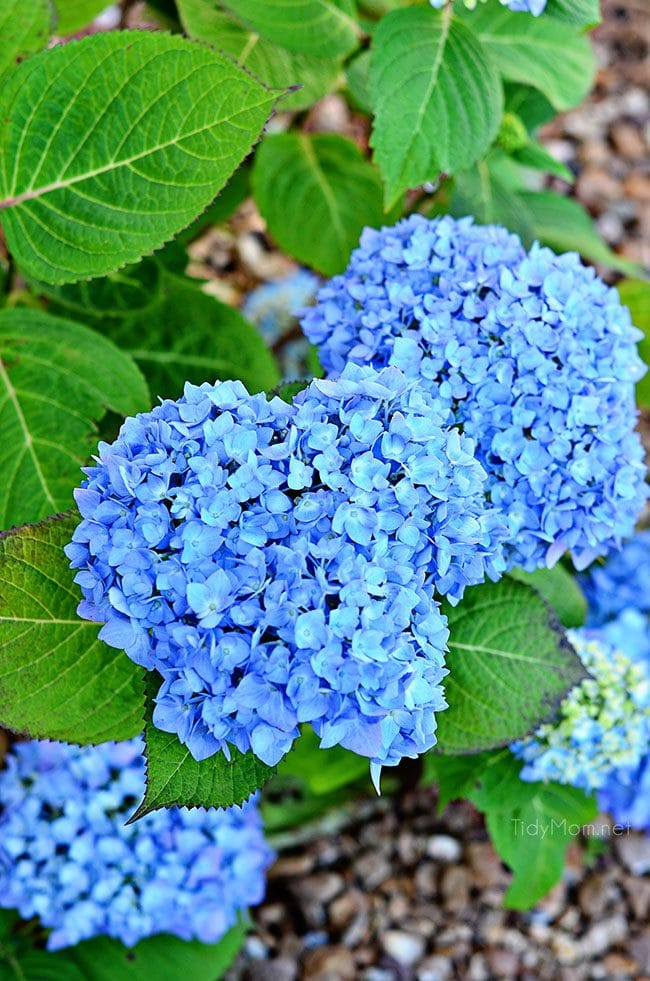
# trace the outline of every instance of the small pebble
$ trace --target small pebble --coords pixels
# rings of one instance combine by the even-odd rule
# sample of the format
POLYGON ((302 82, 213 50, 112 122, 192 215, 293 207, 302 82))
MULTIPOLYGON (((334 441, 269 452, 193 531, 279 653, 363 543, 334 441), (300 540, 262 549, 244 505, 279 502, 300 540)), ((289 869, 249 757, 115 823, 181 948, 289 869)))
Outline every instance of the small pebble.
POLYGON ((448 835, 441 834, 432 836, 427 840, 426 847, 426 855, 440 862, 451 863, 459 861, 462 853, 462 849, 460 843, 454 838, 448 835))
POLYGON ((397 930, 387 930, 382 938, 382 946, 387 955, 393 958, 397 963, 406 967, 410 967, 423 957, 425 949, 425 942, 422 937, 412 934, 397 930))
POLYGON ((633 875, 641 876, 650 871, 650 838, 639 834, 629 834, 616 839, 616 848, 623 863, 633 875))
POLYGON ((447 981, 453 977, 453 963, 450 958, 439 955, 433 955, 423 960, 418 969, 416 975, 417 981, 447 981))

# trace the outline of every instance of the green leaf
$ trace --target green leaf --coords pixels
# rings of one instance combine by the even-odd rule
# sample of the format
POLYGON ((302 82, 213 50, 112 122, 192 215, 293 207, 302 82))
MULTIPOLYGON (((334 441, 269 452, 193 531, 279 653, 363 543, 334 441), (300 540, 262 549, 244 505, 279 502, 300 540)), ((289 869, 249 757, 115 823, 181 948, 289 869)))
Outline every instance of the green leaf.
POLYGON ((587 211, 574 199, 549 191, 527 191, 520 194, 522 202, 532 217, 536 237, 543 243, 558 252, 571 251, 579 252, 585 259, 601 263, 619 271, 633 275, 641 270, 637 264, 614 253, 599 236, 587 211))
POLYGON ((503 154, 495 151, 470 170, 461 172, 455 175, 449 209, 451 214, 457 217, 473 215, 478 222, 485 224, 499 224, 518 234, 526 245, 532 244, 535 236, 535 228, 532 216, 523 202, 519 193, 518 177, 511 163, 503 154))
POLYGON ((128 355, 136 361, 146 377, 154 397, 179 397, 186 381, 199 384, 205 381, 240 379, 253 391, 269 391, 279 383, 278 368, 259 331, 236 310, 203 292, 199 281, 175 274, 154 259, 118 271, 105 278, 57 287, 34 283, 50 298, 51 309, 74 316, 103 331, 128 355))
POLYGON ((77 32, 88 25, 110 5, 104 0, 55 0, 56 14, 56 33, 60 36, 66 36, 77 32))
POLYGON ((443 753, 466 753, 505 745, 527 734, 550 715, 567 691, 585 676, 584 668, 543 600, 532 588, 507 577, 497 583, 487 583, 467 590, 461 604, 455 608, 445 604, 450 629, 449 650, 446 661, 449 672, 443 683, 449 708, 438 714, 438 748, 443 753))
MULTIPOLYGON (((642 359, 646 364, 650 364, 650 280, 629 279, 619 282, 617 286, 622 302, 629 308, 634 325, 644 333, 644 337, 639 341, 639 352, 642 359)), ((636 390, 638 403, 645 408, 650 407, 650 371, 637 383, 636 390)))
POLYGON ((550 173, 570 183, 574 182, 574 175, 570 169, 551 155, 541 143, 531 140, 524 146, 513 151, 512 156, 519 163, 524 166, 550 173))
POLYGON ((113 343, 81 325, 35 310, 15 308, 0 311, 0 471, 3 477, 0 487, 0 526, 4 527, 36 520, 71 505, 71 491, 80 479, 79 468, 86 463, 94 442, 96 423, 109 410, 128 416, 150 405, 147 387, 139 371, 127 354, 117 349, 113 343))
POLYGON ((270 391, 280 382, 278 367, 258 330, 235 309, 213 298, 202 291, 198 282, 166 272, 162 276, 161 300, 152 317, 146 312, 109 327, 110 335, 139 365, 146 377, 154 397, 179 397, 186 381, 198 384, 207 381, 240 379, 251 392, 270 391))
POLYGON ((518 776, 523 764, 507 752, 493 755, 484 763, 477 788, 470 791, 468 797, 486 816, 486 823, 493 845, 502 859, 513 870, 513 879, 503 900, 508 909, 527 910, 547 893, 562 876, 567 846, 585 824, 593 820, 597 812, 596 801, 575 788, 555 783, 527 783, 518 776))
POLYGON ((242 164, 235 172, 224 189, 220 193, 214 202, 186 229, 179 234, 176 241, 182 244, 190 243, 206 229, 225 221, 229 219, 250 193, 250 170, 248 166, 242 164))
POLYGON ((47 738, 84 744, 127 739, 142 731, 143 699, 142 671, 122 653, 97 640, 98 625, 80 619, 75 612, 80 597, 63 548, 70 540, 80 516, 69 514, 0 534, 0 648, 3 652, 0 667, 0 725, 33 738, 47 738))
POLYGON ((460 14, 477 34, 503 76, 509 80, 532 85, 541 91, 558 110, 565 110, 581 103, 591 87, 595 70, 595 57, 589 42, 579 31, 546 15, 536 18, 527 13, 510 11, 493 0, 473 11, 460 14))
POLYGON ((202 45, 159 32, 102 32, 34 56, 13 72, 0 103, 5 122, 0 138, 0 207, 9 250, 30 275, 52 283, 69 282, 110 272, 156 249, 194 219, 210 203, 255 142, 279 93, 272 93, 228 59, 202 45))
POLYGON ((544 13, 544 17, 551 17, 564 22, 584 28, 589 28, 597 25, 601 19, 599 0, 548 0, 544 13))
POLYGON ((555 114, 555 109, 545 96, 532 86, 506 82, 504 86, 505 102, 505 110, 516 114, 524 122, 529 133, 534 132, 545 123, 554 118, 555 114))
POLYGON ((271 88, 283 88, 296 85, 300 88, 282 98, 282 109, 297 110, 307 108, 333 88, 341 64, 337 57, 326 59, 298 53, 267 40, 256 33, 242 26, 215 6, 214 0, 179 0, 178 5, 184 29, 190 36, 206 42, 233 56, 235 60, 271 88))
POLYGON ((200 807, 226 807, 241 803, 262 786, 277 770, 263 763, 250 751, 244 754, 232 746, 230 761, 220 752, 200 762, 196 761, 174 733, 163 732, 154 726, 152 720, 154 702, 160 688, 161 678, 154 672, 148 672, 146 677, 145 754, 147 765, 147 782, 144 799, 127 823, 131 823, 154 810, 175 806, 200 807))
POLYGON ((127 948, 118 941, 111 938, 102 936, 81 943, 71 949, 55 955, 65 961, 70 961, 79 968, 85 981, 143 981, 148 978, 157 981, 179 981, 180 977, 192 981, 218 981, 230 966, 244 941, 246 930, 245 922, 241 922, 228 931, 217 944, 204 944, 197 941, 186 941, 174 936, 162 934, 147 938, 131 948, 127 948))
POLYGON ((345 74, 349 92, 355 107, 368 115, 372 114, 372 107, 370 91, 370 50, 366 49, 349 62, 346 66, 345 74))
POLYGON ((24 57, 40 50, 48 44, 52 26, 52 12, 48 0, 31 0, 27 3, 23 0, 0 0, 0 82, 5 83, 6 77, 24 57))
POLYGON ((515 568, 510 571, 510 575, 517 580, 530 586, 537 591, 556 613, 561 624, 566 628, 577 628, 584 624, 587 613, 587 603, 583 593, 576 579, 563 566, 558 564, 551 569, 541 568, 531 572, 527 572, 522 569, 515 568))
POLYGON ((301 779, 310 793, 317 795, 328 795, 344 787, 362 780, 369 782, 369 760, 338 745, 325 750, 320 748, 320 739, 310 726, 305 726, 299 738, 295 743, 291 751, 278 766, 278 777, 285 775, 301 779))
POLYGON ((379 175, 352 141, 335 134, 310 135, 296 132, 289 132, 266 137, 260 145, 253 166, 252 182, 255 199, 273 237, 284 250, 306 264, 329 276, 342 271, 347 264, 351 250, 357 245, 361 231, 367 225, 377 227, 385 221, 379 175))
POLYGON ((66 955, 58 956, 41 949, 31 949, 16 959, 15 973, 9 976, 19 981, 26 979, 30 981, 85 981, 84 976, 76 965, 66 955))
POLYGON ((464 24, 452 19, 450 6, 438 13, 429 7, 415 7, 391 12, 380 21, 371 46, 370 87, 375 116, 371 140, 375 158, 386 183, 385 198, 388 207, 392 206, 403 191, 436 179, 442 171, 449 174, 469 167, 483 154, 497 133, 503 110, 502 88, 497 74, 486 52, 476 37, 464 24))
POLYGON ((292 51, 323 57, 345 56, 357 45, 360 32, 359 26, 355 19, 355 6, 353 0, 266 0, 262 3, 257 0, 222 0, 222 5, 256 33, 267 39, 292 51))
POLYGON ((112 326, 137 318, 153 317, 162 300, 163 268, 158 258, 144 260, 137 264, 124 267, 104 277, 69 284, 55 285, 32 279, 28 280, 33 293, 47 298, 50 312, 63 317, 67 317, 90 326, 107 330, 112 326))
POLYGON ((423 773, 421 782, 424 786, 434 783, 438 783, 437 813, 442 813, 448 804, 452 801, 464 798, 470 798, 472 791, 478 787, 480 779, 488 760, 492 758, 495 752, 486 752, 462 756, 446 756, 431 750, 423 756, 423 773))

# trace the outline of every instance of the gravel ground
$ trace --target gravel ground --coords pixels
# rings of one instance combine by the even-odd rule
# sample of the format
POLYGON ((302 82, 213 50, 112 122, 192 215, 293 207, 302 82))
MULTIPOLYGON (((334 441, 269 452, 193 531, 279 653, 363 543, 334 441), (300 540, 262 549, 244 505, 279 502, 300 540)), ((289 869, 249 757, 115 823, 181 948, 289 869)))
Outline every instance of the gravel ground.
MULTIPOLYGON (((254 914, 255 928, 227 981, 417 981, 520 979, 527 981, 566 981, 634 979, 650 978, 650 839, 633 833, 614 839, 613 848, 593 857, 585 869, 581 848, 569 850, 565 879, 534 910, 522 914, 502 909, 502 899, 510 877, 490 846, 480 816, 465 802, 454 803, 437 819, 433 789, 409 791, 398 799, 368 800, 357 806, 357 818, 292 850, 283 850, 271 872, 267 900, 254 914)), ((605 817, 594 824, 608 826, 605 817)))
MULTIPOLYGON (((646 0, 603 0, 603 22, 592 35, 599 67, 595 87, 590 98, 578 108, 557 118, 542 131, 543 138, 549 149, 578 176, 572 192, 591 213, 602 236, 615 250, 650 269, 650 3, 646 0)), ((551 183, 566 194, 569 185, 554 178, 551 183)))
MULTIPOLYGON (((650 839, 633 833, 614 838, 600 850, 569 849, 565 878, 534 910, 522 914, 502 909, 502 899, 510 877, 490 845, 480 816, 467 803, 452 804, 437 818, 433 790, 411 790, 397 799, 364 800, 352 808, 352 817, 330 820, 327 835, 315 832, 296 849, 280 849, 264 905, 254 912, 255 929, 227 978, 231 981, 420 981, 516 979, 527 981, 581 981, 591 979, 650 981, 650 839)), ((603 0, 604 23, 593 33, 599 67, 595 90, 586 104, 554 121, 542 133, 547 146, 577 174, 572 192, 592 214, 603 237, 614 249, 650 269, 650 5, 648 0, 603 0)), ((274 279, 285 270, 263 269, 263 263, 287 261, 262 247, 263 227, 250 229, 251 215, 241 216, 247 231, 239 266, 258 279, 274 279)), ((336 97, 331 97, 321 114, 332 116, 332 129, 348 128, 336 97)), ((230 281, 222 298, 236 302, 236 292, 249 284, 230 281)), ((220 243, 214 240, 208 250, 212 265, 220 243)), ((550 183, 566 193, 568 185, 553 179, 550 183)), ((197 264, 205 262, 205 254, 196 256, 197 264)), ((220 242, 225 255, 229 242, 220 242)))

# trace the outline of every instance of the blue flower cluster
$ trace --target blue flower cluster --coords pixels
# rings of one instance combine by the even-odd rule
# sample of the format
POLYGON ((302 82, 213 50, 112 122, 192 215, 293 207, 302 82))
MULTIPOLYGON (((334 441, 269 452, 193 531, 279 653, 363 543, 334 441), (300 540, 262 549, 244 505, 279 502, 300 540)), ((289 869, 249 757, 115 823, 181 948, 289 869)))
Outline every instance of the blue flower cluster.
MULTIPOLYGON (((535 16, 539 16, 544 10, 546 6, 547 0, 500 0, 501 5, 508 7, 512 12, 528 12, 535 16)), ((435 8, 442 8, 449 0, 430 0, 430 4, 435 8)), ((475 9, 478 0, 463 0, 465 6, 469 9, 475 9)), ((480 1, 485 3, 485 0, 480 1)))
POLYGON ((18 910, 23 919, 35 916, 50 930, 46 946, 53 951, 98 935, 109 935, 130 946, 151 935, 163 932, 208 943, 216 942, 236 922, 239 911, 262 901, 265 890, 265 871, 273 857, 263 838, 260 818, 254 801, 225 810, 173 809, 153 812, 132 825, 124 825, 144 791, 145 767, 138 740, 84 748, 38 741, 18 743, 6 757, 6 769, 0 772, 0 906, 18 910))
POLYGON ((415 214, 390 228, 366 229, 345 273, 332 279, 319 291, 317 305, 303 312, 302 324, 308 338, 317 346, 325 370, 334 375, 348 363, 397 366, 435 396, 451 425, 458 424, 476 443, 478 458, 488 473, 488 497, 509 523, 506 562, 529 569, 552 564, 568 551, 581 569, 630 534, 646 496, 641 443, 635 431, 634 383, 645 371, 635 345, 640 336, 615 290, 608 287, 572 253, 559 256, 535 244, 528 254, 517 237, 496 226, 476 226, 470 218, 455 220, 447 216, 431 220, 415 214))
POLYGON ((76 497, 83 519, 66 550, 84 595, 79 615, 105 624, 99 636, 163 678, 154 713, 155 726, 177 734, 198 760, 234 746, 274 765, 290 749, 302 723, 311 723, 325 747, 339 744, 371 759, 374 778, 381 767, 422 752, 435 744, 436 712, 446 707, 441 686, 448 629, 433 595, 434 588, 458 601, 465 586, 500 574, 499 554, 505 529, 497 513, 486 504, 485 471, 476 460, 472 440, 456 430, 441 427, 438 402, 397 369, 349 366, 336 381, 313 381, 292 404, 248 393, 239 382, 186 387, 184 396, 126 421, 115 444, 100 444, 98 460, 76 497))
POLYGON ((637 767, 620 768, 611 772, 598 793, 598 802, 601 810, 610 813, 616 822, 634 829, 650 833, 650 753, 646 753, 637 767))
MULTIPOLYGON (((626 543, 619 552, 612 553, 603 564, 594 564, 580 580, 589 602, 588 624, 598 625, 608 640, 645 668, 650 676, 650 531, 642 531, 626 543)), ((638 766, 616 768, 611 771, 598 794, 599 806, 610 813, 617 822, 650 832, 650 738, 643 756, 638 766)))
POLYGON ((512 752, 525 763, 520 775, 526 781, 557 781, 590 791, 604 787, 613 769, 620 769, 628 773, 636 770, 650 746, 650 676, 644 666, 615 648, 604 631, 577 630, 570 632, 569 636, 590 676, 574 687, 561 704, 558 719, 542 725, 531 736, 510 745, 512 752))
POLYGON ((650 616, 650 529, 638 533, 623 545, 621 549, 609 554, 605 562, 593 564, 580 578, 580 584, 588 602, 588 626, 600 626, 617 617, 626 610, 637 611, 650 616))
POLYGON ((312 374, 309 363, 311 347, 304 336, 293 337, 291 332, 297 321, 297 313, 314 299, 320 280, 307 270, 300 269, 288 276, 262 284, 248 294, 243 302, 242 311, 245 317, 256 325, 268 343, 275 346, 284 381, 294 381, 312 374))
POLYGON ((319 286, 319 279, 307 270, 300 269, 290 275, 282 278, 264 283, 247 294, 242 305, 242 312, 246 318, 256 325, 269 343, 274 343, 293 326, 299 311, 313 299, 319 286))

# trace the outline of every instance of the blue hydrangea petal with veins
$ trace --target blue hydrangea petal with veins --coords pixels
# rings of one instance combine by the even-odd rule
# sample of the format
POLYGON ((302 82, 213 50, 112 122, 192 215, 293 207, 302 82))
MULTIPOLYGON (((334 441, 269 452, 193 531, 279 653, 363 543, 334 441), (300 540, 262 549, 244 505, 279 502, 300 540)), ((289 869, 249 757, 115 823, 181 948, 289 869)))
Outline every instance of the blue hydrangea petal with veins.
POLYGON ((490 503, 502 511, 510 526, 505 561, 531 570, 554 563, 567 551, 581 569, 629 536, 647 495, 640 439, 635 432, 634 384, 644 372, 635 344, 640 337, 616 291, 607 286, 573 254, 558 255, 536 245, 527 253, 518 238, 498 226, 474 226, 472 219, 433 218, 414 215, 387 229, 366 229, 345 273, 330 280, 319 292, 316 305, 303 312, 302 328, 318 349, 325 370, 334 375, 348 363, 397 366, 435 396, 449 424, 459 424, 476 445, 477 455, 487 472, 490 503))
POLYGON ((376 770, 422 752, 435 744, 436 712, 446 707, 441 684, 448 631, 433 590, 456 602, 466 586, 501 574, 500 550, 505 527, 499 513, 485 504, 485 471, 475 458, 472 439, 443 425, 438 403, 395 368, 380 370, 352 365, 336 380, 314 381, 291 405, 250 393, 238 382, 186 387, 184 397, 125 422, 115 443, 100 445, 99 456, 77 498, 83 518, 67 551, 83 594, 79 615, 104 623, 100 636, 164 678, 152 717, 159 728, 176 733, 198 760, 234 746, 274 765, 289 751, 302 723, 309 721, 326 745, 340 744, 370 758, 376 770))
POLYGON ((226 810, 173 808, 149 814, 132 825, 125 824, 145 788, 145 766, 139 739, 123 743, 86 747, 34 741, 17 743, 6 756, 6 768, 0 772, 0 906, 17 910, 25 920, 37 915, 50 931, 46 946, 52 951, 101 934, 117 938, 129 947, 146 937, 162 932, 213 944, 237 921, 238 913, 264 899, 265 872, 273 857, 264 841, 259 814, 254 800, 226 810))

